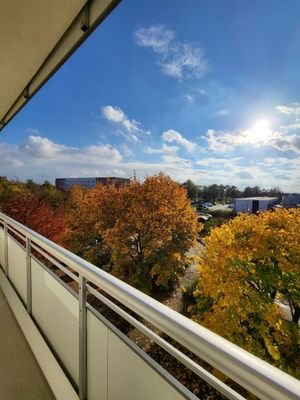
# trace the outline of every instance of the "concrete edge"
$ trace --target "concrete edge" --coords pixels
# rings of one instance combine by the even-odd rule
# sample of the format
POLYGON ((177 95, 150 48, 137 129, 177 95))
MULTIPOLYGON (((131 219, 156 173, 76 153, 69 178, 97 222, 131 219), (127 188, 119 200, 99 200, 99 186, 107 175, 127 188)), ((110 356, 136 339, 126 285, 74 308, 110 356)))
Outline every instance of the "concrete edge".
POLYGON ((42 336, 27 312, 1 268, 0 269, 0 286, 17 321, 35 357, 53 393, 57 400, 78 400, 79 398, 77 394, 67 378, 59 364, 50 350, 42 336))

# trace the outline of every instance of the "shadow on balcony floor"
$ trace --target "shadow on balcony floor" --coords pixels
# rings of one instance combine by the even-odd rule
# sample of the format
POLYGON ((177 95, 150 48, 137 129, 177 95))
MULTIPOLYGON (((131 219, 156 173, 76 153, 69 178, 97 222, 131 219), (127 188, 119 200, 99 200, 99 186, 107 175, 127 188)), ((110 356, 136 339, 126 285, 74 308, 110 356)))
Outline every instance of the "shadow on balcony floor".
POLYGON ((0 399, 11 400, 54 400, 54 397, 28 345, 26 340, 21 331, 13 315, 1 290, 0 291, 0 399))

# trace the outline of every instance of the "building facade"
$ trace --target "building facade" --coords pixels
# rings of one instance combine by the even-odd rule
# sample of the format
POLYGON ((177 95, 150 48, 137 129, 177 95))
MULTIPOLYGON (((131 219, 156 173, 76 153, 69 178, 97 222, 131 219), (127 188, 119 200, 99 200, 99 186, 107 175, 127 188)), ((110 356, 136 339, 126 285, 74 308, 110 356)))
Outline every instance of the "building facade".
POLYGON ((240 198, 234 199, 233 208, 236 213, 242 212, 247 213, 255 213, 261 211, 266 211, 279 202, 278 198, 268 197, 251 197, 249 198, 240 198))
POLYGON ((285 193, 284 195, 283 193, 282 203, 284 207, 299 207, 300 205, 300 194, 298 193, 285 193))
POLYGON ((94 188, 98 183, 104 186, 111 185, 118 187, 122 187, 130 185, 130 179, 126 178, 116 177, 89 177, 87 178, 56 178, 55 183, 56 188, 64 191, 68 190, 74 186, 80 186, 88 188, 94 188))

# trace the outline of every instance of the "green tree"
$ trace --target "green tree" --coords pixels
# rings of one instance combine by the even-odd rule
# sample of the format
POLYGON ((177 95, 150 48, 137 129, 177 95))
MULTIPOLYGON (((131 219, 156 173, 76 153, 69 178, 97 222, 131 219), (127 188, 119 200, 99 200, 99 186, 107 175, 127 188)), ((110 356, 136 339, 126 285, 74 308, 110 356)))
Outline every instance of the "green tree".
POLYGON ((195 185, 193 181, 190 179, 183 183, 183 186, 186 188, 188 197, 192 200, 190 201, 194 201, 198 200, 199 194, 199 187, 196 185, 195 185))

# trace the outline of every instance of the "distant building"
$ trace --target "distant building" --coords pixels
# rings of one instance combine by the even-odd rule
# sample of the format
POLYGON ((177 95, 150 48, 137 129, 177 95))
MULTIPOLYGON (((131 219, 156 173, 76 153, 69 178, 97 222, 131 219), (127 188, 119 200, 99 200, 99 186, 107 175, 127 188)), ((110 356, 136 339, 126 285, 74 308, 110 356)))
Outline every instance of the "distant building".
POLYGON ((68 190, 74 186, 80 186, 88 188, 94 188, 98 184, 105 185, 103 186, 112 185, 116 187, 122 187, 130 185, 130 179, 126 178, 116 177, 92 177, 88 178, 56 178, 55 183, 56 188, 64 191, 68 190))
POLYGON ((272 197, 251 197, 247 198, 240 198, 234 199, 233 206, 234 211, 237 213, 241 212, 248 213, 255 213, 259 211, 266 211, 279 202, 278 198, 272 197))
POLYGON ((283 207, 299 207, 300 205, 300 194, 298 193, 284 193, 282 199, 282 203, 283 207))

